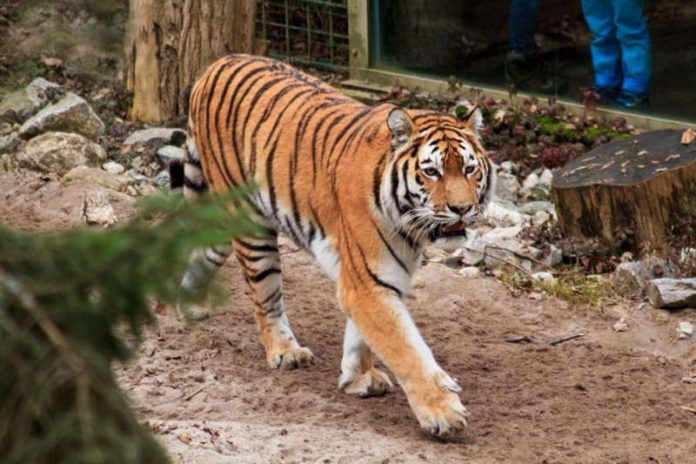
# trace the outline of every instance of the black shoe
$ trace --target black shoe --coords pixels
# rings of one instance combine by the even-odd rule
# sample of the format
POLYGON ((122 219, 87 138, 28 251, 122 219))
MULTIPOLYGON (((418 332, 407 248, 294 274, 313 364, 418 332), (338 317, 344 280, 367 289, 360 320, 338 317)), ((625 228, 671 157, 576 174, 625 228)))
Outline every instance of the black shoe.
POLYGON ((615 103, 619 106, 627 109, 636 110, 645 110, 649 109, 649 94, 647 93, 634 92, 622 90, 616 99, 615 103))
POLYGON ((596 85, 592 89, 593 92, 599 95, 600 99, 600 104, 604 105, 612 103, 617 97, 619 95, 620 89, 619 87, 608 87, 596 85))

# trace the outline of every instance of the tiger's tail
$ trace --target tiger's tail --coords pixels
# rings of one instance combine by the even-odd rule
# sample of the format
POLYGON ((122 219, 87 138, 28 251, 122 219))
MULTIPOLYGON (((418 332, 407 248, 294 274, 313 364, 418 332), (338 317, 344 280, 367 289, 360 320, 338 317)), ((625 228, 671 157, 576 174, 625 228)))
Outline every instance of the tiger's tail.
POLYGON ((169 162, 170 185, 172 191, 183 191, 185 198, 193 198, 207 191, 208 186, 204 176, 200 160, 199 153, 196 147, 194 139, 191 135, 192 130, 189 126, 189 134, 186 144, 185 156, 183 160, 176 159, 169 162))

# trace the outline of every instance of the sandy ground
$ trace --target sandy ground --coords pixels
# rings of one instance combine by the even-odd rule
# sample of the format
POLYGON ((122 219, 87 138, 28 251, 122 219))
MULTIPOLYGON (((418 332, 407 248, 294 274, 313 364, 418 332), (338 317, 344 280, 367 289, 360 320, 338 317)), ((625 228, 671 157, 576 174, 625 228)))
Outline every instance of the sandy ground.
MULTIPOLYGON (((546 296, 540 301, 514 296, 493 278, 466 279, 442 264, 429 264, 420 273, 420 285, 406 298, 414 318, 442 366, 462 383, 462 399, 471 413, 470 427, 459 439, 439 443, 421 433, 401 390, 381 398, 359 399, 337 391, 344 321, 334 299, 334 287, 306 254, 287 245, 283 249, 286 305, 299 342, 314 350, 316 366, 288 372, 269 370, 257 337, 249 295, 235 262, 228 263, 219 278, 231 296, 210 319, 189 328, 178 322, 170 309, 158 310, 156 326, 148 330, 138 358, 127 366, 117 366, 119 380, 143 419, 147 421, 176 462, 189 463, 598 463, 696 463, 696 415, 680 407, 696 407, 696 385, 681 381, 696 371, 696 340, 676 341, 675 328, 679 320, 696 321, 696 310, 672 314, 627 303, 597 310, 570 307, 567 303, 546 296), (559 345, 506 343, 505 338, 527 335, 544 341, 578 332, 585 336, 559 345), (631 330, 617 334, 611 327, 623 315, 631 330)), ((80 185, 67 188, 29 173, 0 174, 0 222, 22 229, 46 231, 67 228, 79 223, 80 185)))

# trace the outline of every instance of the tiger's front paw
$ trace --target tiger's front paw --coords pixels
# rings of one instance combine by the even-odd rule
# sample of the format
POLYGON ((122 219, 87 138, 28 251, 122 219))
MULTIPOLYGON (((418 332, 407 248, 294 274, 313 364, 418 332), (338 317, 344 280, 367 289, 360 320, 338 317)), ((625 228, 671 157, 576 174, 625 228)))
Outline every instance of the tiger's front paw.
POLYGON ((343 372, 339 379, 339 389, 348 394, 353 394, 360 397, 381 396, 393 390, 393 384, 387 374, 374 368, 362 373, 343 372))
POLYGON ((463 405, 457 393, 460 389, 456 382, 446 374, 442 373, 426 389, 418 388, 414 392, 408 395, 412 409, 422 429, 432 435, 442 438, 451 436, 466 427, 469 414, 463 405))
POLYGON ((297 346, 285 350, 268 354, 267 361, 269 365, 272 369, 278 369, 291 370, 300 367, 307 367, 314 364, 315 361, 313 353, 307 348, 297 346))

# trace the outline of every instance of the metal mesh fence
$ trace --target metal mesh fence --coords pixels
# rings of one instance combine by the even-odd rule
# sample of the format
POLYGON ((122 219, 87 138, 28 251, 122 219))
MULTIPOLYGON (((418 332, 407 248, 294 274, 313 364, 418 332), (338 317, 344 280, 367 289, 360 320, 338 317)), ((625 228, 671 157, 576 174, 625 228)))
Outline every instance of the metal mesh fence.
POLYGON ((343 70, 347 68, 349 56, 348 37, 347 0, 259 0, 257 10, 257 37, 265 41, 267 54, 272 57, 288 59, 293 62, 334 70, 343 70))

